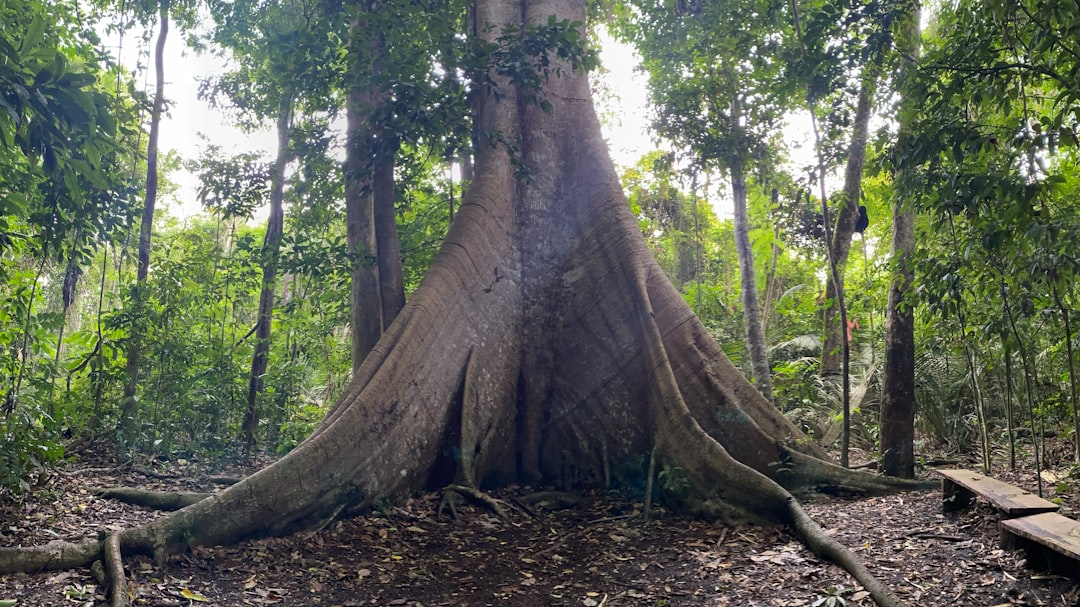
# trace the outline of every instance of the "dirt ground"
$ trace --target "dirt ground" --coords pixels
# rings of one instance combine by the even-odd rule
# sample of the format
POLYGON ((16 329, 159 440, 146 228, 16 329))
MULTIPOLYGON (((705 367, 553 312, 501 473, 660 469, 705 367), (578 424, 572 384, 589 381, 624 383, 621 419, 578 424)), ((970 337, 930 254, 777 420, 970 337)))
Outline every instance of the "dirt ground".
MULTIPOLYGON (((438 515, 438 497, 424 494, 402 505, 334 524, 318 532, 202 550, 173 558, 163 573, 144 558, 128 559, 129 591, 135 605, 168 607, 196 605, 453 606, 562 606, 673 605, 826 607, 872 605, 870 598, 839 568, 817 559, 783 529, 749 526, 731 527, 676 515, 655 507, 649 520, 642 519, 640 497, 616 492, 585 493, 576 509, 515 513, 508 524, 483 507, 463 506, 457 519, 438 515)), ((868 499, 825 498, 807 506, 817 521, 865 560, 869 568, 912 605, 1058 605, 1080 605, 1080 588, 1071 580, 1026 568, 1025 554, 999 549, 995 517, 985 504, 960 514, 941 514, 940 492, 920 492, 868 499)), ((68 463, 30 496, 0 505, 0 546, 13 546, 77 538, 146 521, 160 515, 91 496, 89 487, 123 485, 161 489, 220 490, 211 480, 213 474, 241 475, 268 462, 224 469, 183 459, 146 466, 117 466, 96 457, 68 463)), ((0 576, 0 601, 17 599, 20 606, 60 607, 103 605, 104 593, 87 570, 0 576)), ((1078 484, 1047 476, 1047 496, 1062 499, 1066 513, 1077 515, 1078 484)), ((1035 476, 998 471, 995 475, 1034 490, 1035 476)), ((530 492, 530 488, 510 487, 495 494, 509 501, 530 492)))

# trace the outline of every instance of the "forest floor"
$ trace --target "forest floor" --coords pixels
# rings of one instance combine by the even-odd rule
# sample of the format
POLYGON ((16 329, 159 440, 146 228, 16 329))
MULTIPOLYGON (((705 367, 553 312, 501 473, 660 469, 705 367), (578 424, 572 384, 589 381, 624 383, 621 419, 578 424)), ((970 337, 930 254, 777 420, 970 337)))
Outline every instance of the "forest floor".
MULTIPOLYGON (((141 556, 126 561, 134 605, 162 606, 216 605, 361 606, 372 605, 417 607, 502 605, 523 606, 711 605, 825 607, 873 605, 870 598, 842 570, 813 556, 786 530, 753 526, 731 527, 676 515, 657 507, 648 521, 640 517, 641 500, 611 491, 586 494, 575 509, 540 513, 534 518, 519 512, 506 524, 487 509, 465 505, 456 519, 437 515, 438 497, 422 495, 402 505, 333 524, 318 532, 194 551, 171 559, 165 572, 157 570, 141 556)), ((867 499, 826 498, 807 504, 812 516, 911 605, 1080 605, 1080 587, 1067 579, 1027 569, 1023 553, 1000 550, 994 514, 983 504, 965 512, 942 515, 940 492, 927 491, 867 499)), ((270 461, 224 467, 180 459, 156 463, 154 468, 118 467, 99 458, 85 456, 64 466, 30 497, 0 505, 0 546, 27 545, 81 537, 148 521, 159 514, 91 496, 90 486, 135 486, 165 490, 218 490, 210 474, 242 475, 270 461)), ((0 601, 18 598, 18 605, 32 607, 104 605, 103 593, 87 570, 0 576, 0 601)), ((1049 478, 1046 495, 1061 499, 1067 514, 1080 512, 1080 484, 1049 478)), ((1035 475, 996 470, 996 476, 1034 490, 1035 475)), ((525 488, 515 487, 496 492, 503 500, 526 494, 525 488)))

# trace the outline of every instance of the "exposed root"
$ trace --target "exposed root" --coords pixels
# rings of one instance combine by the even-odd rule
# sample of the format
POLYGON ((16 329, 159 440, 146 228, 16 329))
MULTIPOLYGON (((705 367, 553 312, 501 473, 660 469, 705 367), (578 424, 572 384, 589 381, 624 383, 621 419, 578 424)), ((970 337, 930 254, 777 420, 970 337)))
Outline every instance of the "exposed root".
POLYGON ((38 546, 0 548, 0 574, 23 572, 32 573, 50 570, 62 570, 88 566, 100 556, 102 551, 102 541, 94 539, 78 543, 57 541, 38 546))
POLYGON ((442 516, 444 510, 448 509, 454 518, 458 518, 457 509, 467 497, 476 502, 489 508, 504 522, 510 522, 510 518, 507 503, 497 499, 479 490, 465 485, 457 484, 452 484, 443 489, 442 497, 437 512, 437 516, 442 516))
MULTIPOLYGON (((901 607, 905 604, 869 572, 855 554, 827 535, 806 513, 793 495, 775 480, 733 458, 724 447, 701 428, 684 401, 653 314, 647 293, 643 290, 643 333, 645 340, 644 352, 654 373, 653 423, 654 443, 663 457, 686 472, 692 488, 701 493, 702 501, 712 505, 727 518, 741 514, 753 519, 781 522, 790 525, 813 553, 842 567, 865 588, 880 607, 901 607)), ((791 484, 816 486, 823 479, 841 478, 854 486, 890 488, 895 492, 897 483, 831 465, 804 454, 780 448, 789 456, 780 463, 785 470, 775 475, 793 481, 805 478, 808 482, 791 484), (799 473, 794 477, 788 477, 793 472, 799 473)))
POLYGON ((110 600, 110 607, 127 607, 129 603, 128 588, 124 571, 120 547, 120 533, 112 532, 104 539, 103 555, 107 584, 110 600))
POLYGON ((855 554, 831 537, 808 515, 795 498, 791 497, 787 503, 793 520, 792 525, 807 546, 817 555, 842 567, 866 590, 880 607, 905 607, 904 603, 873 575, 866 568, 855 554))
POLYGON ((174 511, 203 500, 213 494, 194 492, 168 492, 126 487, 119 487, 115 488, 96 488, 90 489, 91 493, 102 498, 110 499, 129 504, 164 511, 174 511))
POLYGON ((787 450, 785 454, 786 460, 783 464, 783 468, 777 475, 777 481, 790 491, 799 494, 824 493, 828 494, 843 493, 869 496, 890 494, 904 491, 937 489, 940 484, 938 480, 920 480, 891 477, 861 470, 849 469, 794 451, 787 450))
POLYGON ((645 520, 649 520, 650 516, 654 481, 656 460, 656 450, 654 447, 650 452, 650 456, 648 465, 642 516, 645 520))

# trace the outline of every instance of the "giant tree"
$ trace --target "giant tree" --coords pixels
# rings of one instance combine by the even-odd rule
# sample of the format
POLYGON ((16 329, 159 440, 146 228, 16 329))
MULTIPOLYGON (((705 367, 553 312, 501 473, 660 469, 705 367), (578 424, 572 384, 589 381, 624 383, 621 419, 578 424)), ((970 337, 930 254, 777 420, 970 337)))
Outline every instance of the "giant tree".
POLYGON ((747 381, 726 357, 651 257, 620 187, 598 126, 582 64, 578 28, 585 15, 581 0, 480 0, 473 11, 474 31, 485 37, 512 34, 503 42, 549 40, 560 49, 553 55, 547 42, 518 57, 529 58, 532 71, 553 76, 537 83, 523 75, 521 61, 493 61, 485 79, 475 83, 480 137, 474 177, 443 246, 426 277, 353 378, 349 388, 310 437, 278 462, 229 488, 149 524, 81 542, 0 551, 0 572, 86 565, 105 550, 116 560, 120 551, 153 553, 159 558, 191 546, 219 544, 322 526, 343 514, 449 483, 468 486, 517 480, 567 485, 597 485, 640 479, 642 458, 686 476, 685 490, 671 497, 682 507, 708 516, 788 523, 817 553, 841 563, 883 604, 901 604, 853 556, 812 521, 789 491, 841 486, 870 492, 914 485, 835 467, 747 381))

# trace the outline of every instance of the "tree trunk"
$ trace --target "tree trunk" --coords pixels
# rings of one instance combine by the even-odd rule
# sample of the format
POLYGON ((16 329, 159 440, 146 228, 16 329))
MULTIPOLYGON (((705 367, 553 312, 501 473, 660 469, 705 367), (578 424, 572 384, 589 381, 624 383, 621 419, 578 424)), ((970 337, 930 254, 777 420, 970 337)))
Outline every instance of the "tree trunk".
POLYGON ((120 433, 122 442, 127 446, 134 440, 136 420, 138 415, 137 394, 145 329, 145 310, 143 305, 146 297, 145 288, 149 272, 152 231, 158 185, 158 143, 161 117, 164 106, 164 49, 169 29, 169 0, 162 0, 159 6, 159 31, 155 47, 155 94, 152 109, 147 149, 147 166, 144 207, 140 227, 138 247, 137 275, 134 293, 135 320, 132 324, 126 363, 126 380, 121 406, 120 433))
MULTIPOLYGON (((914 277, 913 258, 915 248, 914 211, 911 205, 897 196, 893 203, 892 258, 893 276, 890 285, 886 315, 885 359, 879 433, 883 473, 908 479, 914 477, 914 457, 915 377, 914 317, 912 304, 905 300, 912 287, 914 277)), ((919 6, 914 2, 897 41, 908 58, 917 56, 920 47, 919 6)), ((903 72, 913 71, 916 67, 911 59, 904 59, 903 72)), ((922 100, 904 99, 903 104, 918 103, 922 100)), ((900 126, 901 134, 908 128, 902 120, 900 126)))
POLYGON ((397 145, 393 144, 381 152, 375 163, 373 181, 373 219, 375 227, 378 271, 382 321, 382 330, 386 330, 403 307, 405 300, 401 254, 396 225, 396 199, 394 169, 397 145))
MULTIPOLYGON (((734 211, 734 235, 740 270, 741 299, 744 310, 745 330, 750 358, 752 377, 757 388, 768 401, 772 402, 771 370, 761 318, 761 310, 758 299, 752 249, 749 237, 749 225, 747 209, 747 194, 743 161, 740 157, 729 165, 734 211)), ((733 121, 737 122, 740 115, 740 100, 732 102, 733 121)))
POLYGON ((1080 465, 1080 407, 1078 407, 1077 384, 1077 375, 1072 344, 1073 337, 1069 309, 1063 302, 1055 282, 1052 282, 1057 278, 1051 278, 1051 287, 1054 300, 1062 316, 1065 333, 1066 354, 1068 363, 1070 391, 1070 398, 1074 427, 1074 463, 1080 465))
POLYGON ((914 248, 914 211, 898 202, 894 204, 892 254, 896 267, 889 291, 886 321, 885 358, 880 426, 880 446, 882 458, 882 471, 887 475, 911 478, 914 474, 914 457, 913 450, 915 403, 914 374, 915 359, 914 346, 914 319, 912 306, 904 301, 914 276, 911 265, 914 248))
MULTIPOLYGON (((839 288, 844 289, 844 274, 859 211, 863 170, 865 163, 869 121, 874 84, 873 78, 868 74, 864 74, 859 93, 845 173, 843 204, 839 207, 830 245, 836 265, 839 288)), ((820 372, 823 377, 841 374, 844 330, 838 318, 838 293, 833 281, 827 279, 824 319, 824 337, 820 372)))
POLYGON ((263 391, 263 379, 267 371, 276 285, 276 277, 278 261, 283 232, 284 213, 283 208, 285 171, 290 158, 289 144, 292 107, 292 97, 286 94, 279 102, 276 131, 278 142, 277 156, 271 171, 270 211, 262 248, 263 273, 255 331, 255 342, 249 379, 246 409, 242 427, 245 441, 245 447, 249 452, 254 448, 258 426, 258 397, 263 391))
MULTIPOLYGON (((380 146, 387 146, 379 139, 378 126, 374 124, 376 114, 385 102, 385 93, 372 84, 373 76, 377 72, 382 48, 378 35, 366 42, 354 41, 357 45, 366 46, 367 61, 355 61, 350 67, 355 88, 350 92, 347 104, 347 147, 344 167, 347 239, 348 248, 353 260, 351 275, 351 330, 352 364, 354 374, 381 336, 384 325, 380 283, 378 239, 376 225, 376 196, 387 194, 384 186, 376 194, 376 182, 385 185, 385 181, 375 175, 381 169, 385 173, 385 160, 380 153, 380 146)), ((362 19, 352 27, 355 35, 370 35, 362 19)), ((390 205, 393 199, 392 182, 393 158, 389 159, 391 187, 390 205)))
MULTIPOLYGON (((499 100, 482 84, 478 132, 484 134, 473 183, 428 274, 352 379, 352 383, 311 437, 276 463, 220 493, 122 535, 123 550, 164 554, 191 546, 228 544, 247 537, 279 534, 325 524, 344 513, 464 478, 479 484, 533 479, 560 486, 601 484, 612 470, 616 481, 643 482, 639 464, 655 452, 656 464, 685 475, 687 489, 676 496, 684 507, 712 516, 789 523, 818 553, 841 562, 881 603, 900 604, 809 518, 784 487, 806 489, 841 486, 875 492, 914 485, 835 467, 737 371, 652 258, 622 191, 599 128, 585 77, 567 73, 544 84, 552 112, 546 112, 504 80, 498 83, 499 100)), ((584 22, 583 0, 479 0, 475 17, 485 35, 496 36, 508 26, 548 22, 549 15, 584 22)), ((12 569, 12 553, 25 555, 21 566, 72 566, 94 556, 98 540, 89 545, 0 550, 0 572, 12 569)))

